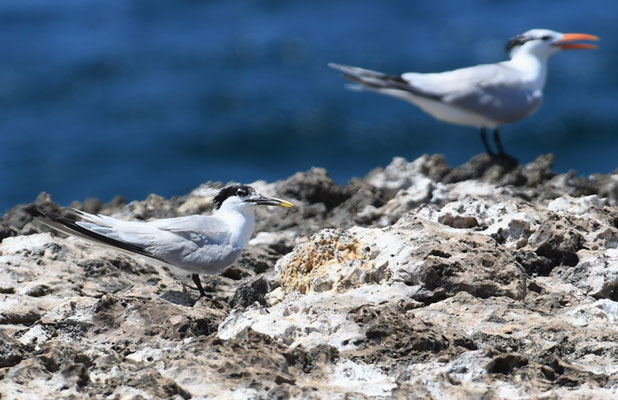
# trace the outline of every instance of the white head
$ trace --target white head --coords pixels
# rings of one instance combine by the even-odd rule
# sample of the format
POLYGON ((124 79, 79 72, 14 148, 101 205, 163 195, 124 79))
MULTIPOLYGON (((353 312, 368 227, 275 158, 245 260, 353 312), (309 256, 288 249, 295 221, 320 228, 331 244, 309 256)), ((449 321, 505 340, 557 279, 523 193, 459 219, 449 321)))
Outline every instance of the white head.
POLYGON ((264 196, 248 185, 231 185, 220 190, 213 200, 216 210, 232 210, 243 213, 248 212, 252 212, 256 205, 269 205, 285 207, 293 207, 292 203, 277 198, 264 196))
POLYGON ((519 54, 530 54, 542 59, 546 59, 552 54, 560 50, 575 49, 592 49, 598 46, 586 43, 573 43, 576 41, 597 41, 599 38, 593 35, 576 33, 562 33, 544 29, 533 29, 511 39, 507 44, 506 48, 512 58, 519 54))

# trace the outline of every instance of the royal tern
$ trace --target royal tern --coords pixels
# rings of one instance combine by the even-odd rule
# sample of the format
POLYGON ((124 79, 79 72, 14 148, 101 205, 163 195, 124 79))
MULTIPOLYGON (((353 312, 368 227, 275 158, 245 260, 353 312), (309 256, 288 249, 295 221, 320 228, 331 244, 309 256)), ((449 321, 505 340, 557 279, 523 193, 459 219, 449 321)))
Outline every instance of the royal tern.
POLYGON ((192 278, 202 297, 206 295, 199 279, 199 273, 215 274, 223 271, 239 259, 244 247, 252 235, 255 224, 254 208, 258 205, 293 207, 292 203, 276 198, 264 196, 248 185, 232 185, 221 189, 213 200, 215 211, 211 216, 196 215, 148 221, 125 221, 102 215, 95 215, 69 208, 64 216, 53 216, 40 210, 37 218, 48 226, 68 234, 109 246, 131 254, 143 256, 159 264, 170 265, 192 272, 192 278))
POLYGON ((598 41, 598 36, 578 33, 561 33, 544 29, 533 29, 511 39, 506 46, 510 56, 510 60, 497 63, 480 65, 438 73, 404 73, 398 77, 356 67, 330 63, 329 66, 342 72, 343 77, 357 84, 352 86, 354 89, 366 88, 411 102, 436 119, 454 124, 479 127, 482 141, 489 155, 495 155, 488 143, 486 136, 486 129, 493 129, 494 139, 500 156, 506 156, 500 138, 498 129, 502 125, 514 122, 529 116, 540 107, 543 95, 542 91, 546 80, 548 57, 560 50, 569 49, 596 49, 596 45, 585 43, 573 43, 577 41, 598 41))

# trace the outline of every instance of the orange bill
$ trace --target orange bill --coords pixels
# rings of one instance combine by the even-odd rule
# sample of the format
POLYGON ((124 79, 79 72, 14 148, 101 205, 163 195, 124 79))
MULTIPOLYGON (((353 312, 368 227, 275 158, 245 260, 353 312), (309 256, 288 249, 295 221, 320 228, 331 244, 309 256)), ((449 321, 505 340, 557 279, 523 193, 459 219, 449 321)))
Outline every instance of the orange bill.
POLYGON ((556 45, 565 50, 572 49, 594 49, 598 46, 594 44, 584 43, 572 43, 578 41, 597 41, 600 39, 596 36, 588 34, 576 33, 565 33, 560 41, 555 42, 555 46, 556 45))

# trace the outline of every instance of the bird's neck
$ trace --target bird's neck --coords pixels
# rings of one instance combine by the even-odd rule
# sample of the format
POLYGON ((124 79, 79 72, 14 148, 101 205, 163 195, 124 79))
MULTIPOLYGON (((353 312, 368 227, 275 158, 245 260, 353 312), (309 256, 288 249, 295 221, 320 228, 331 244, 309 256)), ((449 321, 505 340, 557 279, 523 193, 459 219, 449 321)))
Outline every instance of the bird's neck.
POLYGON ((217 211, 218 216, 223 218, 227 223, 231 233, 229 240, 231 245, 237 247, 244 247, 249 240, 253 232, 255 225, 255 216, 252 208, 246 209, 241 211, 233 209, 223 208, 217 211))
POLYGON ((510 62, 511 66, 521 72, 523 82, 528 84, 535 89, 542 89, 545 83, 547 72, 548 56, 544 55, 540 55, 519 51, 512 55, 510 62))

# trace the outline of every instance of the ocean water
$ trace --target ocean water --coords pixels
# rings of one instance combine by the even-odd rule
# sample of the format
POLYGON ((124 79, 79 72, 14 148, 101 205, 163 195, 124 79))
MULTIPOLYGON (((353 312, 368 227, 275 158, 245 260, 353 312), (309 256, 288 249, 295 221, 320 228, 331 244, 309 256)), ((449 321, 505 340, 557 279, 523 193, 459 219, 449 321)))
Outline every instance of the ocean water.
POLYGON ((325 64, 333 62, 355 65, 395 74, 408 71, 429 72, 504 60, 506 40, 533 27, 600 35, 599 50, 565 52, 552 56, 542 109, 530 119, 502 128, 504 147, 524 163, 550 151, 556 155, 556 171, 576 169, 581 175, 618 169, 618 1, 608 0, 546 2, 532 1, 373 1, 195 0, 173 1, 143 0, 65 0, 61 2, 4 0, 0 4, 0 213, 17 204, 32 201, 44 190, 61 204, 94 196, 108 202, 117 193, 132 201, 154 193, 166 196, 181 195, 207 180, 250 182, 261 178, 272 181, 315 166, 326 167, 333 178, 343 183, 399 156, 413 159, 425 153, 443 153, 450 165, 458 165, 484 150, 476 129, 441 124, 407 103, 370 93, 345 91, 343 80, 325 64))

